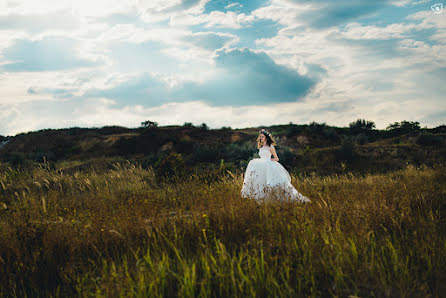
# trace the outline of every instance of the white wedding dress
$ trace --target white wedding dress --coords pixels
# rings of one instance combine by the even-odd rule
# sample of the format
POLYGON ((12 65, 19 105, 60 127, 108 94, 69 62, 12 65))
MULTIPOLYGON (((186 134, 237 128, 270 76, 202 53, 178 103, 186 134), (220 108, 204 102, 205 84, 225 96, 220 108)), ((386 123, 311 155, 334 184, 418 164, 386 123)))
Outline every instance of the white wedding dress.
POLYGON ((279 162, 271 160, 271 156, 270 147, 264 146, 259 149, 259 154, 260 158, 255 158, 250 161, 247 167, 241 192, 242 197, 247 198, 249 197, 258 200, 263 200, 267 198, 269 194, 276 194, 276 199, 297 201, 303 203, 310 202, 310 200, 295 189, 291 183, 291 177, 287 171, 279 162))

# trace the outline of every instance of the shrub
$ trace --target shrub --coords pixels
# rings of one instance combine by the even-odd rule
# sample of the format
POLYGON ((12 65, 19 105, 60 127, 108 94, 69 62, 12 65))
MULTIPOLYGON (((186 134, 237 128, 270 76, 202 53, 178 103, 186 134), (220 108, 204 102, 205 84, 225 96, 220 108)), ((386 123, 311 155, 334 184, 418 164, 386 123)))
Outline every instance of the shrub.
POLYGON ((441 125, 439 126, 438 126, 432 129, 433 132, 438 133, 446 133, 446 125, 441 125))
POLYGON ((322 130, 322 135, 328 139, 333 141, 337 141, 341 138, 340 137, 336 131, 333 127, 327 127, 322 130))
POLYGON ((442 145, 443 141, 443 137, 442 136, 438 136, 430 133, 423 133, 418 136, 416 143, 420 145, 431 146, 438 146, 442 145))
POLYGON ((349 124, 351 134, 352 133, 353 134, 366 133, 372 130, 376 127, 375 123, 372 121, 368 121, 364 119, 357 119, 356 121, 349 124))
POLYGON ((203 145, 197 144, 191 157, 191 161, 196 162, 209 162, 213 163, 219 161, 221 158, 221 153, 222 147, 218 146, 203 145))
POLYGON ((125 127, 117 126, 105 126, 97 130, 98 133, 102 135, 106 135, 115 134, 125 133, 129 131, 129 129, 125 127))
POLYGON ((346 137, 342 140, 340 149, 337 153, 337 156, 338 160, 351 161, 354 159, 355 155, 355 144, 352 140, 351 138, 346 137))
POLYGON ((308 127, 307 126, 307 131, 309 131, 311 133, 319 133, 323 132, 323 130, 327 127, 326 123, 319 123, 312 121, 308 127))
POLYGON ((181 154, 173 152, 166 154, 161 154, 158 160, 155 165, 155 172, 157 177, 169 178, 171 177, 180 176, 184 175, 185 167, 183 159, 181 154))
POLYGON ((278 147, 276 152, 279 158, 279 162, 285 167, 289 169, 294 163, 295 158, 295 154, 287 147, 278 147))
POLYGON ((368 136, 366 134, 362 133, 361 133, 357 135, 356 134, 355 139, 357 144, 363 145, 368 143, 368 136))
POLYGON ((246 160, 252 158, 252 157, 257 151, 257 149, 253 146, 249 144, 245 143, 246 144, 239 144, 233 143, 224 147, 223 156, 225 160, 234 161, 241 160, 239 159, 246 160))
POLYGON ((202 123, 199 128, 206 131, 210 129, 209 128, 206 123, 202 123))
POLYGON ((302 132, 303 131, 303 127, 297 125, 292 124, 288 125, 285 131, 286 136, 289 137, 290 137, 302 132))
POLYGON ((31 166, 32 165, 32 161, 28 159, 27 155, 25 153, 21 152, 12 152, 6 154, 3 159, 4 161, 8 162, 11 166, 16 167, 27 168, 31 166))
POLYGON ((180 153, 184 153, 189 154, 193 152, 194 150, 194 142, 190 140, 184 139, 180 139, 175 145, 176 151, 180 153))
POLYGON ((148 121, 141 122, 141 126, 145 128, 156 127, 158 126, 158 123, 156 122, 151 121, 147 120, 148 121))
POLYGON ((389 125, 386 129, 390 136, 394 136, 413 132, 421 130, 420 129, 420 127, 419 122, 403 121, 401 122, 396 122, 392 124, 389 125))

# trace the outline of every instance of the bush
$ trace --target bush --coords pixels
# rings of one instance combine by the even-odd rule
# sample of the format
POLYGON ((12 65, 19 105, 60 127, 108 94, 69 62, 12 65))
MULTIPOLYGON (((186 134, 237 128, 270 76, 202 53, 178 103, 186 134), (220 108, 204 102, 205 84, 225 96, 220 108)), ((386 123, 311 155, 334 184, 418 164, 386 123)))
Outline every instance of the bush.
POLYGON ((202 123, 199 128, 205 131, 209 130, 209 128, 206 123, 202 123))
POLYGON ((356 134, 355 139, 357 144, 363 145, 368 143, 368 136, 366 134, 362 133, 361 133, 357 135, 356 134))
POLYGON ((446 133, 446 125, 441 125, 439 126, 438 126, 432 129, 433 132, 438 133, 446 133))
POLYGON ((443 141, 443 137, 442 136, 438 136, 430 133, 423 133, 418 136, 416 143, 420 145, 429 146, 438 146, 442 145, 443 141))
POLYGON ((295 154, 287 147, 279 147, 276 152, 279 158, 279 162, 285 167, 289 170, 294 163, 295 158, 295 154))
POLYGON ((153 166, 158 160, 157 154, 153 152, 149 152, 151 153, 144 154, 141 160, 139 161, 141 165, 143 168, 147 168, 153 166))
POLYGON ((32 160, 38 162, 42 162, 43 158, 44 159, 52 161, 55 160, 55 156, 54 152, 50 151, 43 152, 39 151, 37 152, 31 153, 29 157, 32 160))
POLYGON ((256 147, 246 143, 244 144, 239 144, 233 143, 224 147, 223 156, 225 160, 233 161, 242 160, 247 160, 253 157, 253 156, 257 151, 256 147))
POLYGON ((156 122, 152 122, 154 121, 146 120, 148 121, 141 122, 141 126, 145 128, 157 127, 158 125, 158 123, 156 122))
POLYGON ((65 132, 67 135, 74 136, 82 136, 92 129, 87 128, 73 127, 70 128, 66 129, 65 132))
POLYGON ((222 147, 218 146, 203 145, 197 144, 191 157, 191 161, 194 162, 209 162, 214 163, 220 160, 221 158, 221 153, 222 147))
POLYGON ((391 136, 395 136, 409 133, 416 132, 420 130, 420 127, 419 122, 401 121, 403 122, 396 122, 392 124, 389 125, 386 129, 389 135, 391 136))
POLYGON ((296 135, 299 133, 301 133, 303 130, 303 128, 304 127, 293 124, 289 124, 291 125, 288 125, 285 131, 286 136, 289 137, 296 135))
POLYGON ((161 155, 155 165, 155 172, 157 177, 168 178, 176 177, 184 175, 185 171, 185 167, 183 159, 181 154, 173 152, 169 152, 171 153, 161 155))
POLYGON ((105 126, 97 130, 98 133, 102 135, 119 134, 128 132, 130 129, 125 127, 117 126, 105 126))
POLYGON ((353 134, 366 133, 372 130, 376 127, 375 123, 372 121, 368 121, 364 119, 357 119, 356 121, 349 124, 351 134, 352 133, 353 134))
POLYGON ((307 127, 307 131, 311 133, 322 133, 327 127, 326 123, 323 123, 311 122, 309 126, 307 127))
POLYGON ((340 137, 336 131, 333 127, 327 127, 322 130, 322 135, 328 139, 332 141, 339 141, 340 137))
POLYGON ((354 161, 353 160, 355 156, 355 144, 351 138, 349 138, 345 137, 342 141, 340 150, 337 152, 337 156, 338 160, 350 161, 354 161))
POLYGON ((3 159, 4 161, 9 163, 12 166, 18 168, 18 167, 23 168, 27 168, 31 166, 32 165, 32 161, 28 159, 27 155, 25 153, 21 152, 12 152, 6 154, 3 159))
POLYGON ((180 139, 175 145, 176 151, 180 153, 190 154, 191 153, 194 151, 194 142, 190 140, 184 139, 180 139))

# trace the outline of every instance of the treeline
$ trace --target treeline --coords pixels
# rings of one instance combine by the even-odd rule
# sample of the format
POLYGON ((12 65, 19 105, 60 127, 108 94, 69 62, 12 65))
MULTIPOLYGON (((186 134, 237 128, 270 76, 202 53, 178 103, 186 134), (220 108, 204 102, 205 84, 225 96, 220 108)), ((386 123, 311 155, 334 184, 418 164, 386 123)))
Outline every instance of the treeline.
MULTIPOLYGON (((146 167, 154 167, 161 176, 180 175, 190 173, 191 168, 217 169, 223 171, 243 170, 249 160, 257 156, 255 141, 260 127, 237 129, 226 127, 218 129, 211 129, 204 123, 196 127, 190 122, 175 126, 159 126, 156 122, 148 120, 141 123, 140 127, 132 129, 118 126, 108 126, 100 128, 87 128, 49 129, 20 134, 6 139, 10 142, 0 148, 0 162, 7 163, 15 167, 27 168, 43 162, 64 163, 64 167, 71 162, 84 162, 103 158, 132 161, 146 167)), ((434 164, 444 162, 445 154, 446 125, 442 125, 434 128, 421 128, 419 122, 404 121, 392 123, 384 130, 377 129, 374 121, 359 119, 344 127, 335 127, 322 123, 274 125, 266 128, 275 136, 278 142, 277 148, 281 163, 289 170, 299 174, 311 173, 328 174, 349 170, 362 172, 367 171, 384 171, 398 169, 409 163, 418 164, 434 164)))

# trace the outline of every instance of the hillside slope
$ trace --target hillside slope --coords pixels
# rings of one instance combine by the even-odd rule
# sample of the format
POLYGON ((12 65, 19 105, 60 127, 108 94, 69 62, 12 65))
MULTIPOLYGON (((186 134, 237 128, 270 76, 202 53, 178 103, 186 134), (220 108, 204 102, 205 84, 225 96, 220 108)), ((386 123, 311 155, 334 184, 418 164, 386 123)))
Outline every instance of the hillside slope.
MULTIPOLYGON (((119 160, 128 160, 141 163, 146 166, 158 166, 170 156, 174 155, 175 162, 180 162, 185 167, 204 166, 214 168, 219 166, 229 170, 243 169, 251 158, 255 157, 257 151, 255 143, 259 128, 232 129, 226 128, 211 130, 206 127, 195 127, 191 125, 131 129, 117 126, 98 128, 74 128, 54 130, 43 130, 1 139, 0 162, 25 167, 48 161, 66 168, 67 163, 79 165, 96 159, 119 160)), ((324 124, 300 125, 289 124, 266 127, 276 138, 279 157, 282 164, 295 174, 314 172, 325 174, 347 171, 383 171, 404 167, 407 163, 432 165, 446 162, 446 133, 432 129, 422 129, 408 133, 398 134, 383 130, 373 130, 362 133, 353 133, 347 128, 331 127, 324 124)))

